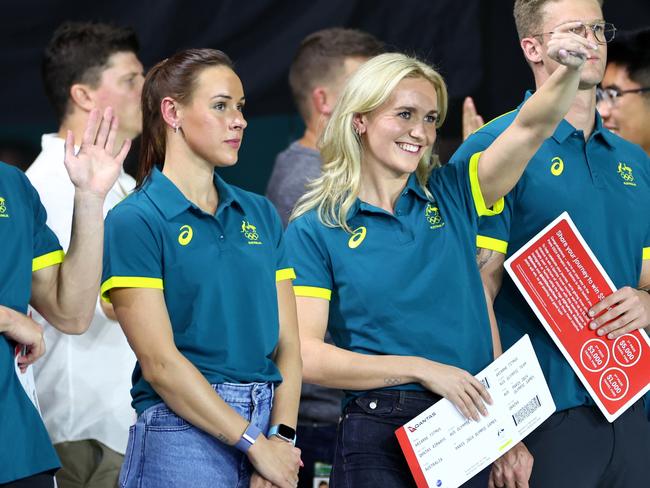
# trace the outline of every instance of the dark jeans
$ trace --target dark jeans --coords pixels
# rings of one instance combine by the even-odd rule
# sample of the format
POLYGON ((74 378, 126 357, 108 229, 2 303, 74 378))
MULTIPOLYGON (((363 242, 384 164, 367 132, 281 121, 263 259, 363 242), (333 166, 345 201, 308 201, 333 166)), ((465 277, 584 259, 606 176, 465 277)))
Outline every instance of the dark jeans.
POLYGON ((46 473, 39 474, 17 480, 4 484, 0 482, 0 488, 54 488, 54 477, 53 473, 46 474, 46 473))
POLYGON ((298 425, 297 430, 297 442, 296 446, 301 449, 301 456, 304 466, 299 472, 299 481, 298 488, 313 488, 314 464, 318 462, 326 463, 331 465, 333 463, 336 444, 337 424, 319 424, 317 425, 298 425))
MULTIPOLYGON (((395 435, 395 430, 438 401, 440 397, 428 392, 391 390, 371 392, 350 402, 346 408, 339 426, 331 487, 337 488, 416 487, 415 483, 395 435)), ((488 483, 489 467, 464 484, 463 488, 486 488, 488 483)))
POLYGON ((530 484, 530 488, 635 488, 649 486, 650 440, 650 425, 645 416, 643 400, 639 400, 614 422, 610 424, 596 407, 577 407, 555 413, 523 441, 534 457, 534 463, 530 484))

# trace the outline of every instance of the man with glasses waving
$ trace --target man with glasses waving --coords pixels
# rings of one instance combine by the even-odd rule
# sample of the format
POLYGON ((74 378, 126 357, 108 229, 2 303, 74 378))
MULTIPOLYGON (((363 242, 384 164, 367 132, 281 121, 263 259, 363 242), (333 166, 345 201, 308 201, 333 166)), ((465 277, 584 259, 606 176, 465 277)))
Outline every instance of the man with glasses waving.
POLYGON ((598 109, 605 125, 608 129, 624 138, 641 146, 648 155, 650 155, 650 27, 618 37, 609 47, 608 54, 608 62, 604 77, 598 92, 598 109))
MULTIPOLYGON (((535 457, 529 482, 531 487, 567 487, 594 488, 639 487, 648 485, 647 463, 650 459, 650 425, 645 418, 641 400, 611 424, 603 417, 571 368, 533 313, 509 277, 503 274, 503 262, 563 211, 568 211, 593 251, 613 280, 618 290, 594 307, 592 327, 605 341, 650 324, 650 224, 645 209, 650 208, 650 159, 641 149, 607 130, 596 110, 596 87, 604 76, 608 42, 614 39, 615 27, 602 19, 602 0, 515 0, 514 13, 521 46, 539 88, 559 66, 548 55, 549 34, 560 30, 584 37, 593 44, 582 71, 578 93, 571 108, 551 138, 547 139, 529 163, 521 179, 506 198, 505 207, 501 215, 483 218, 479 228, 477 260, 480 268, 490 312, 494 311, 504 350, 525 334, 529 334, 557 407, 557 412, 528 437, 493 465, 489 487, 525 487, 531 468, 525 448, 535 457)), ((490 122, 467 139, 452 158, 452 164, 463 162, 492 143, 516 117, 516 110, 490 122)))

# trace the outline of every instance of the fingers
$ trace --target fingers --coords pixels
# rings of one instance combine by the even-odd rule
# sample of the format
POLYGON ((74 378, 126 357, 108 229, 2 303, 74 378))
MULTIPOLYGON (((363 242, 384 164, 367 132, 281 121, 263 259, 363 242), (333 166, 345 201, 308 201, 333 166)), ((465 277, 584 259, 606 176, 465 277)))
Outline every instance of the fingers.
POLYGON ((488 488, 500 488, 504 486, 503 471, 500 464, 499 459, 493 463, 489 479, 488 488))
POLYGON ((463 123, 463 140, 467 139, 470 135, 484 124, 482 117, 478 114, 474 103, 472 97, 466 97, 463 104, 462 125, 463 123))
MULTIPOLYGON (((589 310, 589 314, 591 317, 595 317, 599 315, 604 311, 627 299, 633 294, 633 290, 629 287, 623 287, 606 297, 595 305, 589 310)), ((608 320, 603 321, 596 319, 595 321, 601 325, 607 322, 608 320)))
POLYGON ((650 318, 650 295, 644 292, 627 287, 623 287, 610 295, 590 309, 589 314, 592 318, 599 314, 590 324, 590 330, 596 330, 599 336, 607 335, 608 339, 613 339, 631 331, 647 326, 650 318))
POLYGON ((94 144, 102 148, 106 147, 107 140, 112 123, 113 116, 111 107, 107 107, 104 112, 103 116, 100 122, 98 131, 95 139, 94 144))
POLYGON ((113 152, 115 141, 117 134, 117 130, 119 126, 119 121, 117 116, 113 116, 111 120, 110 126, 106 143, 105 148, 107 152, 111 155, 113 155, 113 152))
POLYGON ((88 145, 93 145, 95 142, 95 138, 99 124, 100 114, 98 109, 93 109, 90 113, 82 139, 81 146, 88 145))
POLYGON ((121 165, 122 165, 130 149, 131 145, 131 140, 129 139, 125 139, 119 152, 115 157, 115 161, 121 165))
POLYGON ((69 161, 73 160, 75 156, 74 145, 74 136, 72 130, 67 130, 67 132, 64 146, 65 154, 65 161, 69 161))

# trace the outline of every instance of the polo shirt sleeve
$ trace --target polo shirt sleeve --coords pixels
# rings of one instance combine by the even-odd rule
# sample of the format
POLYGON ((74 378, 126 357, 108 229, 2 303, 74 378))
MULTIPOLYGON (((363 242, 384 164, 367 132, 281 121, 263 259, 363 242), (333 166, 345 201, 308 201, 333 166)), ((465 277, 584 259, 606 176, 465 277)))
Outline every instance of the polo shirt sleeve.
POLYGON ((123 203, 114 208, 108 215, 105 222, 105 231, 103 265, 101 292, 102 299, 110 303, 109 291, 114 288, 144 288, 163 289, 162 256, 162 246, 151 226, 150 222, 139 208, 134 206, 123 203))
POLYGON ((268 211, 269 218, 271 222, 271 230, 276 251, 276 282, 287 280, 292 280, 296 277, 294 269, 291 265, 290 262, 284 237, 284 230, 282 222, 277 211, 271 202, 265 198, 268 211))
POLYGON ((64 260, 64 253, 56 235, 47 225, 47 214, 38 194, 38 193, 23 174, 24 182, 27 188, 34 216, 33 227, 33 243, 32 266, 32 272, 59 264, 64 260))
POLYGON ((471 219, 475 221, 477 217, 498 215, 503 209, 504 201, 502 197, 489 209, 483 198, 478 175, 478 169, 483 151, 494 141, 495 137, 485 132, 478 132, 470 136, 453 155, 450 161, 441 171, 449 183, 458 189, 458 193, 451 192, 451 196, 457 199, 459 204, 464 207, 471 219))
POLYGON ((330 262, 327 256, 323 237, 317 229, 315 224, 310 220, 315 219, 314 214, 306 214, 289 223, 285 237, 290 260, 295 270, 294 291, 296 296, 320 298, 331 300, 333 284, 330 262))

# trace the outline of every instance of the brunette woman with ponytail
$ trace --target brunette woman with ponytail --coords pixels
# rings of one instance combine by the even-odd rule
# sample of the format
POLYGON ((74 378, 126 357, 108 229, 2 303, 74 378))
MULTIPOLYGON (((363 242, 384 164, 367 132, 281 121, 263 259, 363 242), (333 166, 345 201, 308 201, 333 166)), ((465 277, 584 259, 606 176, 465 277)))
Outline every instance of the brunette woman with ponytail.
POLYGON ((296 486, 300 456, 294 444, 301 375, 301 366, 294 297, 291 284, 294 273, 286 264, 281 222, 268 200, 225 183, 214 170, 236 164, 245 126, 243 88, 229 58, 219 50, 193 49, 179 53, 157 64, 146 77, 142 92, 143 128, 137 190, 109 213, 106 223, 106 243, 102 296, 113 303, 117 317, 138 359, 133 376, 133 405, 139 416, 131 431, 120 479, 121 487, 238 486, 296 486))

